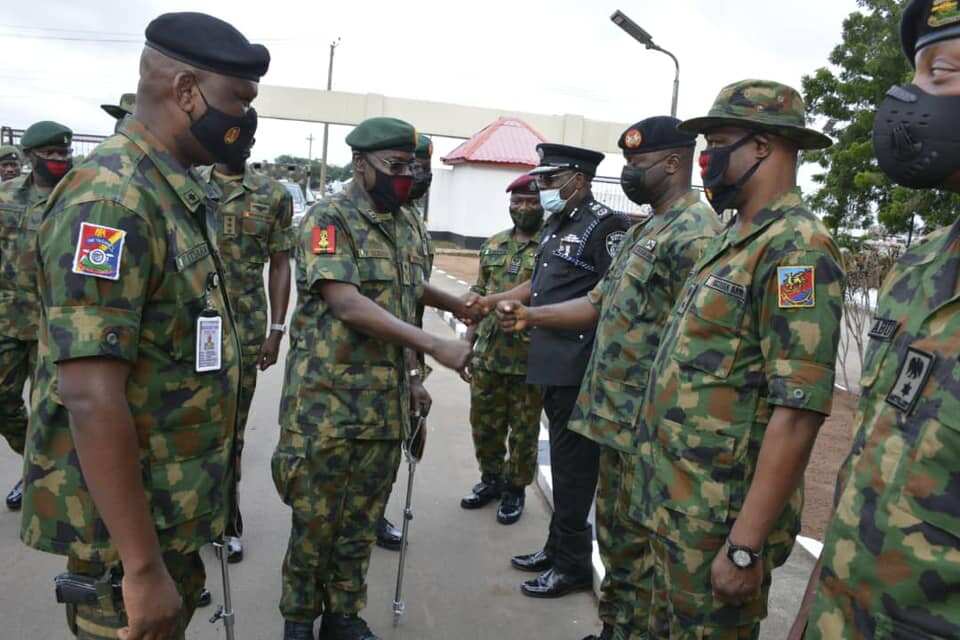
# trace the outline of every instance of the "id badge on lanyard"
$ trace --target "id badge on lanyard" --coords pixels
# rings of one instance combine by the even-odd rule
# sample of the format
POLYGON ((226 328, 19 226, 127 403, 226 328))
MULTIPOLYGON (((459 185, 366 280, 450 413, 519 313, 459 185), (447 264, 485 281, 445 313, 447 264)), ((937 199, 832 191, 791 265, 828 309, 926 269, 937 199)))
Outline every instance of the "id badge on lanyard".
POLYGON ((222 318, 213 307, 210 298, 212 289, 219 285, 217 273, 212 273, 208 280, 206 294, 207 304, 206 308, 198 317, 196 323, 195 369, 198 373, 222 370, 222 355, 223 333, 222 318))

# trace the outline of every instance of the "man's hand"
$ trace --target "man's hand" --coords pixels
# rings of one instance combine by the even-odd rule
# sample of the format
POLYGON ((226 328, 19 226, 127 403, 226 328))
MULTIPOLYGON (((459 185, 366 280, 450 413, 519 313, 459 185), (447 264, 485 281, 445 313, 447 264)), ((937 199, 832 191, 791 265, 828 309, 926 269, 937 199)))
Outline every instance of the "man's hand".
POLYGON ((158 566, 139 574, 125 574, 122 581, 122 593, 128 621, 128 626, 117 631, 119 640, 166 640, 175 634, 182 605, 182 600, 166 568, 161 562, 158 566))
POLYGON ((436 344, 430 354, 442 365, 448 368, 458 371, 462 370, 467 364, 472 353, 472 345, 465 341, 457 339, 437 339, 436 344))
POLYGON ((414 414, 425 417, 429 414, 432 404, 432 399, 429 393, 419 379, 414 379, 411 383, 410 393, 411 397, 411 410, 414 414))
POLYGON ((460 370, 459 373, 461 379, 468 384, 472 384, 473 376, 471 365, 468 363, 465 367, 460 370))
POLYGON ((474 292, 470 291, 461 298, 462 306, 455 315, 468 326, 474 326, 486 317, 491 311, 489 303, 484 297, 480 296, 474 292))
POLYGON ((496 310, 497 315, 501 329, 506 332, 520 332, 527 328, 529 316, 527 307, 516 301, 503 301, 498 304, 496 310))
POLYGON ((280 345, 283 334, 278 331, 271 331, 261 347, 257 362, 260 370, 264 371, 276 363, 278 359, 280 345))
POLYGON ((714 596, 720 601, 737 606, 742 604, 758 595, 761 589, 764 573, 763 559, 758 560, 753 566, 747 569, 741 569, 735 566, 727 556, 727 546, 724 545, 713 561, 711 568, 711 583, 714 596))

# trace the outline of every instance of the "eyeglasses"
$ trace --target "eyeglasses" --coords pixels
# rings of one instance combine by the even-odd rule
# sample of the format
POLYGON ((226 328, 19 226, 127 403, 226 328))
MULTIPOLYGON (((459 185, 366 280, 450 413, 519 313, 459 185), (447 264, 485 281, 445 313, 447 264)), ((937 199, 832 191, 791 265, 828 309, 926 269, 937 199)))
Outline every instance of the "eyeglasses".
POLYGON ((366 155, 368 160, 385 168, 388 174, 396 176, 413 175, 416 171, 416 165, 415 160, 408 160, 410 161, 382 159, 372 155, 366 155))
POLYGON ((63 160, 72 157, 73 153, 73 148, 47 148, 49 149, 35 150, 32 152, 39 158, 43 160, 63 160))

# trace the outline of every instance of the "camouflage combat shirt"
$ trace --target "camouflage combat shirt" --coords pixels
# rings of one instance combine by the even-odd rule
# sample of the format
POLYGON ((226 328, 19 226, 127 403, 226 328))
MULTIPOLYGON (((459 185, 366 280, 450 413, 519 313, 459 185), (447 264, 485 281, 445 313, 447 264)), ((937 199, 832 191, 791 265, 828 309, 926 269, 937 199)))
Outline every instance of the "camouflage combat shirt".
POLYGON ((46 204, 49 191, 38 189, 31 173, 0 184, 0 335, 25 341, 37 341, 37 329, 40 317, 40 307, 36 282, 36 256, 35 245, 36 235, 46 204))
MULTIPOLYGON (((840 328, 844 279, 839 250, 821 221, 809 211, 797 191, 790 191, 757 213, 748 223, 737 220, 706 247, 669 318, 652 368, 637 444, 650 448, 650 456, 640 456, 631 514, 648 528, 681 544, 695 544, 700 536, 726 536, 741 508, 752 480, 765 428, 776 405, 830 414, 840 328)), ((776 564, 784 561, 798 530, 803 490, 795 492, 768 539, 767 548, 776 564)))
POLYGON ((268 304, 263 273, 265 264, 273 253, 290 251, 295 240, 291 226, 293 213, 290 193, 277 181, 264 175, 256 174, 248 167, 241 180, 224 177, 210 167, 206 167, 198 172, 204 181, 215 184, 220 192, 216 221, 216 243, 224 264, 227 293, 236 314, 237 328, 240 334, 245 356, 256 358, 266 335, 268 304))
POLYGON ((353 284, 364 295, 396 317, 407 322, 416 317, 416 307, 424 289, 413 268, 421 247, 412 241, 412 227, 394 214, 376 212, 368 194, 353 180, 338 194, 326 197, 311 208, 300 227, 296 255, 297 305, 293 316, 279 421, 284 430, 308 436, 366 439, 400 439, 409 409, 409 389, 402 347, 361 333, 336 317, 319 292, 319 284, 327 280, 353 284))
POLYGON ((909 250, 889 274, 881 291, 861 379, 862 390, 851 454, 841 468, 837 508, 826 533, 819 590, 806 638, 960 638, 960 351, 960 221, 909 250))
POLYGON ((38 235, 39 285, 42 306, 36 382, 25 454, 25 475, 21 538, 33 548, 92 561, 112 563, 119 559, 86 486, 72 441, 69 416, 57 392, 57 363, 87 357, 120 359, 130 364, 127 397, 139 441, 143 483, 162 549, 189 553, 221 536, 230 507, 240 370, 240 345, 221 282, 219 261, 204 233, 210 209, 205 203, 205 190, 136 119, 126 118, 116 134, 100 145, 55 188, 38 235), (218 371, 196 374, 196 324, 203 312, 219 314, 222 319, 222 368, 218 371))
POLYGON ((690 272, 709 240, 716 236, 721 227, 718 216, 692 192, 681 198, 663 214, 651 217, 629 229, 621 243, 620 250, 606 275, 587 296, 600 314, 596 332, 596 339, 575 409, 568 424, 569 429, 601 444, 626 452, 635 451, 635 429, 647 384, 650 367, 656 354, 664 324, 690 272))
POLYGON ((415 306, 416 311, 413 318, 403 317, 404 321, 418 326, 422 325, 424 306, 418 301, 422 298, 425 285, 429 282, 432 271, 434 258, 434 248, 420 211, 414 204, 403 205, 398 214, 398 232, 401 237, 401 243, 404 247, 404 259, 410 272, 405 281, 412 285, 414 298, 417 302, 415 306))
MULTIPOLYGON (((515 238, 513 228, 492 235, 480 248, 480 268, 477 283, 470 289, 481 296, 495 294, 510 290, 531 279, 535 264, 537 250, 540 242, 539 230, 529 241, 522 243, 515 238)), ((526 375, 529 340, 528 332, 508 333, 501 330, 495 314, 490 314, 480 322, 477 328, 473 362, 475 367, 502 374, 526 375)))

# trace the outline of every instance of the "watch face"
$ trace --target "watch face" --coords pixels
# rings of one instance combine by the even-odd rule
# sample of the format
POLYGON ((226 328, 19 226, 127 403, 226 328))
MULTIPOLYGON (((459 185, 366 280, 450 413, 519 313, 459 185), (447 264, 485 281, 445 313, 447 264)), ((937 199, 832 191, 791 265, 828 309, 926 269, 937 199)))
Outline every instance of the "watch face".
POLYGON ((748 568, 752 563, 752 557, 747 551, 741 550, 735 550, 732 555, 733 564, 740 568, 748 568))

